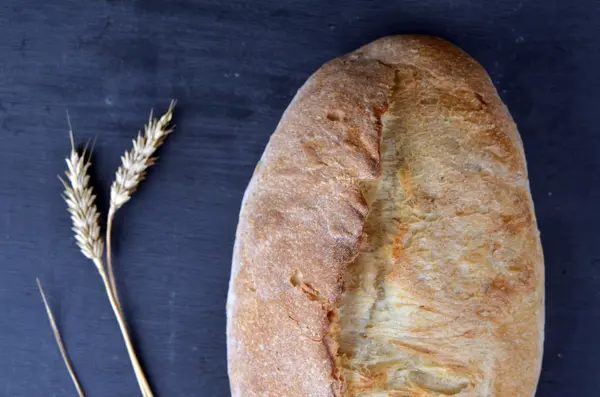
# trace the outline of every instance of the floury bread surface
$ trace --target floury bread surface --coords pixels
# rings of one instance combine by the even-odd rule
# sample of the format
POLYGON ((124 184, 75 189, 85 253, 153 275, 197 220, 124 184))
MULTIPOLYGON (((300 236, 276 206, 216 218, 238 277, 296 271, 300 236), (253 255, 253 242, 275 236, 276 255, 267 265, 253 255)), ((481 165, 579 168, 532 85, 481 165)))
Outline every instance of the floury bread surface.
POLYGON ((533 397, 541 365, 544 315, 543 259, 529 188, 522 144, 515 126, 484 70, 473 59, 447 42, 431 37, 398 36, 384 38, 323 66, 302 87, 286 111, 261 160, 244 197, 236 239, 227 309, 228 358, 232 395, 246 397, 533 397))

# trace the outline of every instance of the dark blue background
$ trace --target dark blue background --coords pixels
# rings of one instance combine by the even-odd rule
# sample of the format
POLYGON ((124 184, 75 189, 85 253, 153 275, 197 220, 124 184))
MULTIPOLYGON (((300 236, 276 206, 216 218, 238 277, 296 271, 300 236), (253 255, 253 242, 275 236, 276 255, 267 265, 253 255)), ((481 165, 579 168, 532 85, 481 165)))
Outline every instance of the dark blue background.
POLYGON ((101 209, 105 214, 110 184, 122 153, 145 121, 151 107, 163 112, 171 98, 178 98, 177 130, 160 152, 161 158, 134 199, 118 213, 115 228, 116 271, 127 316, 140 354, 157 396, 228 396, 225 343, 225 302, 233 240, 242 193, 269 136, 296 90, 320 64, 386 34, 421 33, 440 35, 464 48, 487 68, 520 128, 528 159, 532 189, 545 252, 547 275, 547 327, 544 366, 538 397, 597 397, 600 393, 600 213, 597 209, 600 198, 600 2, 593 0, 469 1, 453 0, 370 1, 366 0, 309 1, 171 0, 43 1, 3 0, 0 11, 0 396, 71 396, 75 394, 52 337, 34 279, 40 277, 54 309, 71 357, 85 388, 91 396, 136 396, 139 392, 97 272, 75 247, 56 175, 62 173, 69 148, 65 110, 69 109, 78 143, 96 138, 93 175, 101 209))

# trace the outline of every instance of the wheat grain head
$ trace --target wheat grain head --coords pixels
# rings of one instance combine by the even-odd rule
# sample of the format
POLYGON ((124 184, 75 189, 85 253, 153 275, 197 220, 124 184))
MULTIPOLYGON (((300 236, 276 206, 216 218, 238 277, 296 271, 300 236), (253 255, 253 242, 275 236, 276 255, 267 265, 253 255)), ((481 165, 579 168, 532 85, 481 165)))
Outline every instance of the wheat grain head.
POLYGON ((154 155, 156 151, 164 141, 164 140, 173 130, 170 125, 173 112, 176 102, 172 101, 168 110, 161 118, 155 119, 151 111, 148 124, 145 126, 143 134, 140 132, 135 140, 133 140, 133 148, 121 157, 122 163, 116 173, 116 178, 111 187, 110 207, 109 212, 112 213, 116 212, 122 205, 128 201, 146 175, 147 169, 155 163, 156 159, 154 155))
POLYGON ((88 168, 92 165, 86 148, 80 156, 75 149, 72 130, 70 127, 71 149, 70 157, 66 158, 67 170, 65 173, 66 177, 66 181, 59 177, 64 187, 64 191, 63 198, 67 204, 67 209, 71 216, 73 226, 72 229, 75 234, 75 238, 81 251, 85 256, 93 261, 98 267, 101 262, 104 245, 103 239, 100 234, 99 213, 95 204, 95 196, 92 188, 89 184, 88 168))

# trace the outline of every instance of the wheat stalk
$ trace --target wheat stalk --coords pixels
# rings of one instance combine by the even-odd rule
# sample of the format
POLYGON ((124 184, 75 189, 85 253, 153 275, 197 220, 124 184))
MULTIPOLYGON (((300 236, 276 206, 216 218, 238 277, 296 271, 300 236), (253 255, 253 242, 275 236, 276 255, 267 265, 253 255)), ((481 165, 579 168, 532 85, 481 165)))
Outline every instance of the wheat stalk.
POLYGON ((50 324, 57 344, 63 360, 65 364, 76 389, 79 397, 85 397, 84 393, 69 359, 65 348, 59 331, 53 314, 47 300, 40 282, 39 279, 36 279, 37 285, 43 301, 50 324))
POLYGON ((172 101, 166 113, 158 119, 154 118, 151 111, 148 123, 144 129, 144 134, 140 132, 133 142, 133 148, 121 157, 122 163, 116 173, 116 177, 111 187, 109 212, 107 219, 106 241, 107 245, 107 268, 112 290, 120 309, 120 304, 113 269, 111 242, 112 226, 115 214, 131 197, 145 177, 147 171, 156 161, 155 152, 162 144, 167 136, 172 132, 171 121, 176 101, 172 101))
POLYGON ((88 170, 91 165, 90 157, 86 155, 86 149, 80 157, 75 148, 73 134, 70 126, 71 151, 70 156, 66 159, 67 169, 65 173, 67 180, 60 179, 65 188, 63 198, 67 204, 67 208, 70 214, 77 243, 82 253, 94 263, 101 277, 110 303, 120 328, 121 333, 141 391, 144 397, 152 397, 153 395, 134 350, 120 306, 113 291, 103 263, 102 255, 104 243, 100 235, 99 214, 95 204, 95 196, 89 182, 88 170))

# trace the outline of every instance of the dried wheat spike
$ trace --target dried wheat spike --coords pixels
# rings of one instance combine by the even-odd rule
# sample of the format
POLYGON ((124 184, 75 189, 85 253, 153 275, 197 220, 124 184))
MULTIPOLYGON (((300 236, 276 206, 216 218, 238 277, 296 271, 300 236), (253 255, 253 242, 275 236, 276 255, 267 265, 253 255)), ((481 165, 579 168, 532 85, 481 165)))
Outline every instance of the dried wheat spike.
POLYGON ((67 181, 59 177, 65 188, 63 198, 67 204, 68 210, 70 214, 77 243, 83 254, 97 265, 101 262, 104 245, 103 239, 100 234, 99 217, 99 213, 95 204, 95 196, 92 188, 89 184, 89 179, 88 170, 91 164, 89 156, 86 156, 86 149, 80 156, 75 149, 72 130, 70 128, 71 146, 71 151, 70 155, 66 160, 68 169, 65 173, 67 181))
POLYGON ((138 133, 137 137, 133 142, 133 148, 121 157, 122 163, 116 173, 116 177, 111 187, 110 205, 107 220, 106 238, 107 248, 107 269, 112 291, 116 299, 119 308, 121 308, 113 269, 111 241, 112 226, 115 214, 120 207, 129 200, 145 176, 148 168, 156 162, 155 152, 174 129, 170 125, 176 101, 172 101, 168 110, 161 118, 155 119, 151 111, 149 121, 145 127, 144 134, 138 133))
POLYGON ((110 212, 114 212, 130 199, 140 183, 144 178, 148 168, 154 164, 155 160, 154 154, 163 141, 173 130, 170 125, 173 112, 176 102, 172 101, 168 110, 160 119, 156 120, 151 112, 148 124, 145 127, 144 135, 140 132, 135 140, 133 140, 133 148, 122 156, 122 164, 118 169, 116 173, 116 178, 111 187, 110 212))

